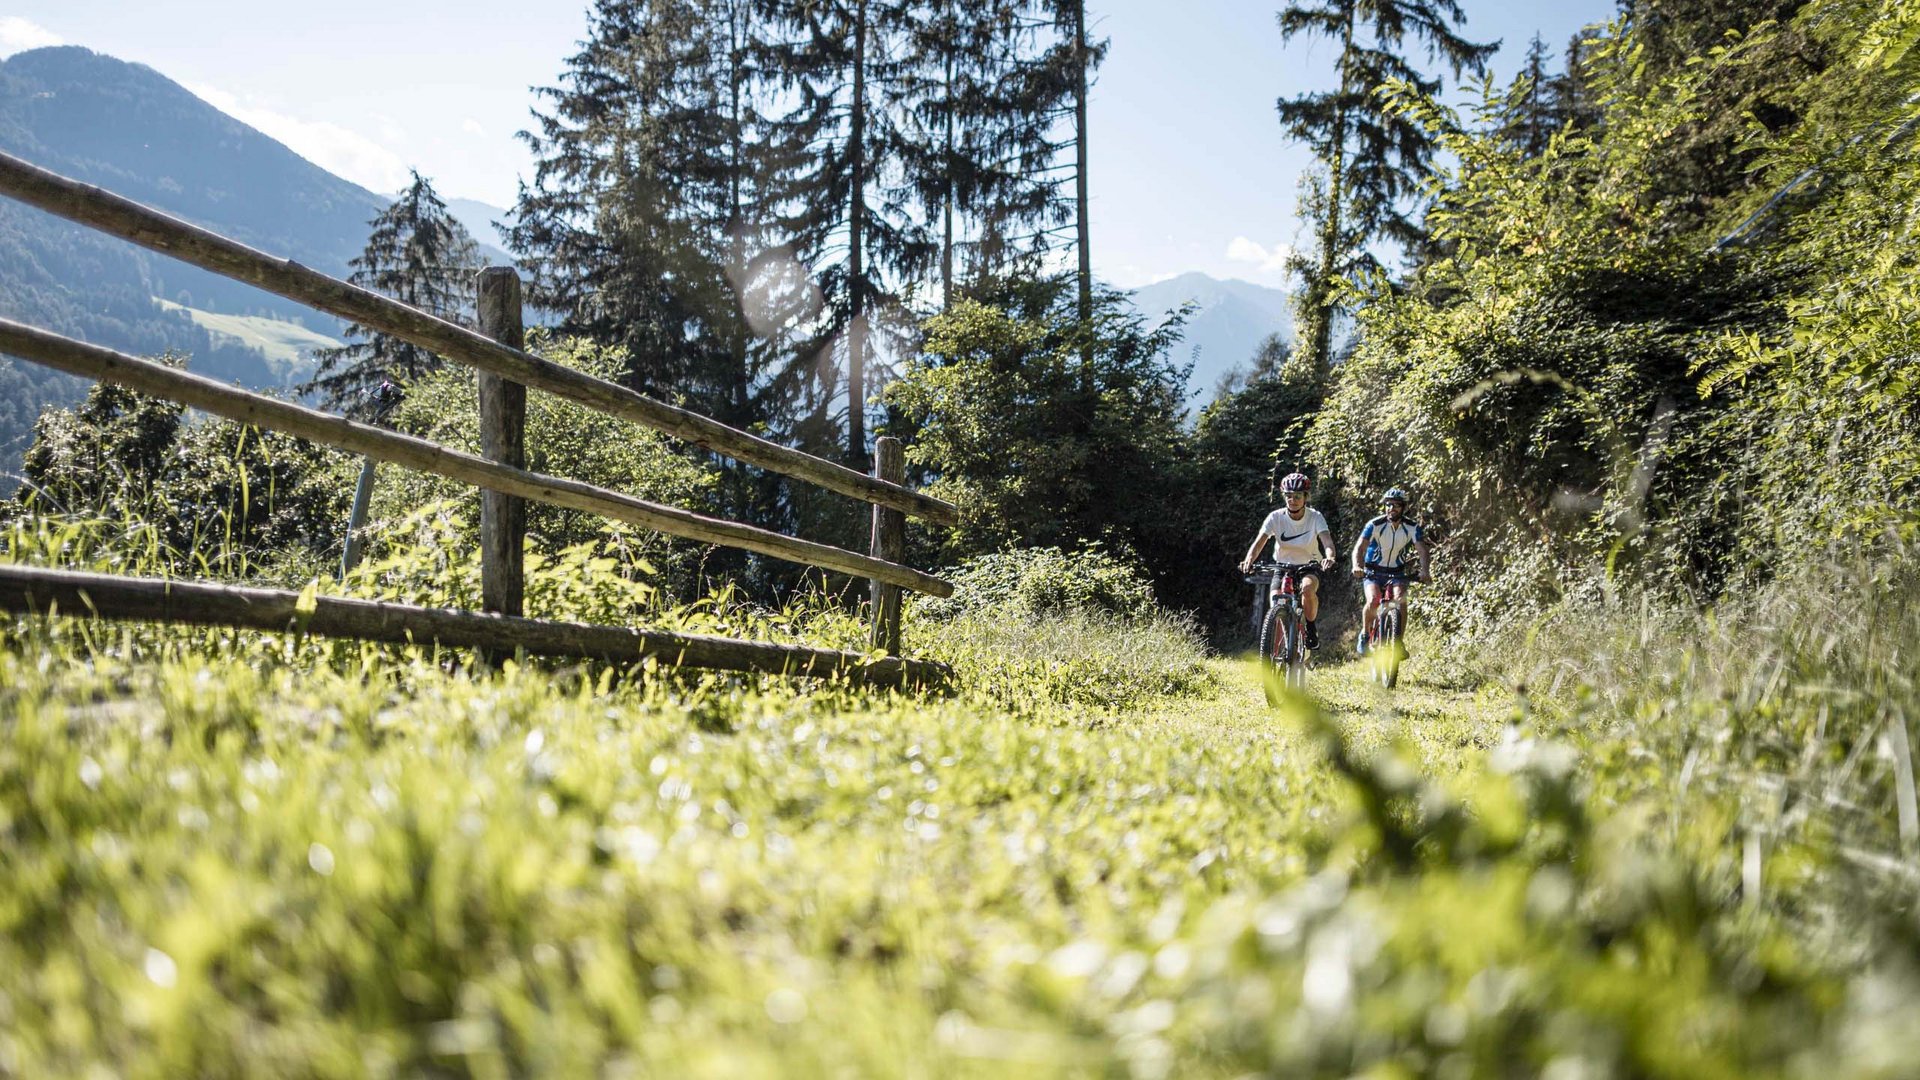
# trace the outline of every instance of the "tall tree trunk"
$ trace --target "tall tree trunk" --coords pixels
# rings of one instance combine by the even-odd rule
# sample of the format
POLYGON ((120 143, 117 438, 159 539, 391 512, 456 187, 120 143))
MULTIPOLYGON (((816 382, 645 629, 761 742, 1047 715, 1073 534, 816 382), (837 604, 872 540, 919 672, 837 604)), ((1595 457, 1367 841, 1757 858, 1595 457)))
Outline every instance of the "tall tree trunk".
POLYGON ((1078 248, 1078 312, 1083 334, 1087 335, 1082 351, 1082 389, 1091 395, 1093 384, 1094 348, 1091 333, 1093 308, 1088 201, 1088 133, 1087 129, 1088 55, 1085 20, 1085 0, 1072 0, 1074 38, 1075 82, 1076 201, 1078 248))
POLYGON ((1351 6, 1346 14, 1339 65, 1343 102, 1335 121, 1327 191, 1327 202, 1319 238, 1319 257, 1314 280, 1308 287, 1313 320, 1305 359, 1308 372, 1320 383, 1330 375, 1333 304, 1333 282, 1338 265, 1345 186, 1345 140, 1349 123, 1344 98, 1350 86, 1355 13, 1351 6))
POLYGON ((747 314, 749 301, 744 291, 752 285, 746 274, 746 244, 742 184, 745 168, 742 135, 744 129, 743 108, 744 36, 736 4, 729 11, 729 104, 731 121, 728 151, 729 246, 728 253, 730 277, 736 310, 730 353, 734 363, 730 389, 736 425, 744 427, 752 422, 748 416, 750 380, 748 352, 752 330, 747 314))
POLYGON ((850 319, 848 335, 848 437, 849 461, 855 468, 866 468, 864 409, 865 405, 864 366, 867 334, 863 247, 865 160, 867 26, 867 0, 859 0, 856 6, 853 79, 850 132, 850 172, 851 202, 849 223, 849 263, 850 319))
MULTIPOLYGON (((959 155, 955 144, 954 57, 954 44, 948 41, 944 61, 946 105, 944 120, 944 176, 942 198, 943 235, 941 261, 942 289, 942 311, 950 310, 952 303, 954 268, 954 176, 959 155)), ((947 10, 951 22, 952 4, 948 3, 947 10)))

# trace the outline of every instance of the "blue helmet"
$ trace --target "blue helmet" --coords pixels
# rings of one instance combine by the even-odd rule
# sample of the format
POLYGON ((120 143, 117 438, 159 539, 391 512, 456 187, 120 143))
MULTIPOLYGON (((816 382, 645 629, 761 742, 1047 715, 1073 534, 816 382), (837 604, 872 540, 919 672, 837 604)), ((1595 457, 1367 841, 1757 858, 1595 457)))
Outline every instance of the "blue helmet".
POLYGON ((1397 500, 1404 504, 1409 503, 1411 500, 1407 492, 1403 489, 1394 487, 1387 490, 1381 498, 1382 503, 1397 500))

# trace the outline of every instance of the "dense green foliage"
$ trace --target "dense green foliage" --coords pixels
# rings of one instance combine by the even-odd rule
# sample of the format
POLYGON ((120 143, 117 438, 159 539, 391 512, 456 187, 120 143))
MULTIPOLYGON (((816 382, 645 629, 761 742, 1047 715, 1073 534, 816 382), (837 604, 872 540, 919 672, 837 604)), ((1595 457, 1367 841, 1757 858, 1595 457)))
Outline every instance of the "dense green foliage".
POLYGON ((0 517, 94 530, 126 531, 129 559, 137 552, 159 573, 230 578, 261 576, 302 581, 329 555, 336 555, 346 526, 353 462, 344 454, 281 434, 216 419, 188 423, 183 407, 98 383, 74 410, 49 408, 40 417, 23 469, 24 484, 0 517))
POLYGON ((1036 615, 1069 612, 1104 614, 1136 619, 1156 610, 1151 584, 1138 568, 1094 545, 1070 554, 1053 547, 1012 549, 969 558, 948 575, 956 589, 952 598, 918 597, 914 602, 917 613, 936 620, 961 615, 1015 611, 1036 615))
POLYGON ((1546 603, 1595 569, 1706 600, 1757 563, 1858 542, 1911 521, 1915 462, 1905 323, 1912 285, 1897 231, 1919 199, 1905 119, 1916 73, 1899 31, 1898 6, 1825 2, 1806 5, 1788 23, 1740 22, 1729 10, 1701 8, 1688 26, 1628 18, 1585 48, 1578 76, 1605 107, 1589 123, 1567 126, 1537 153, 1509 137, 1527 96, 1488 87, 1484 108, 1465 122, 1401 85, 1388 94, 1441 138, 1456 163, 1436 179, 1428 226, 1450 253, 1400 283, 1378 278, 1357 282, 1358 342, 1312 427, 1310 450, 1321 466, 1369 492, 1394 481, 1414 486, 1444 536, 1449 563, 1511 601, 1546 603), (1672 43, 1702 37, 1719 43, 1697 56, 1672 43), (1729 109, 1754 117, 1735 137, 1729 109), (1767 199, 1799 176, 1802 183, 1777 203, 1767 199))
POLYGON ((924 354, 887 390, 886 399, 898 416, 910 463, 935 477, 928 490, 961 506, 963 522, 939 540, 948 559, 1017 542, 1037 546, 1101 540, 1133 549, 1167 526, 1163 502, 1180 430, 1183 374, 1166 355, 1178 332, 1178 318, 1152 330, 1117 293, 1102 296, 1092 324, 1079 323, 1069 280, 1010 281, 982 299, 961 301, 952 311, 928 321, 924 354))
MULTIPOLYGON (((714 470, 670 448, 664 436, 548 394, 530 394, 526 414, 527 469, 576 479, 643 499, 672 506, 701 507, 714 495, 714 470)), ((527 504, 528 549, 543 558, 584 544, 607 556, 619 550, 623 566, 649 565, 648 582, 682 598, 705 590, 693 588, 696 565, 709 554, 699 546, 618 525, 593 514, 537 503, 527 504)), ((445 368, 409 385, 405 399, 387 419, 395 428, 468 453, 480 453, 476 378, 468 368, 445 368)), ((436 476, 390 467, 379 471, 371 513, 376 536, 430 505, 446 510, 452 530, 443 540, 458 551, 477 551, 481 500, 475 487, 436 476)), ((531 346, 549 360, 601 378, 612 378, 629 364, 623 348, 599 348, 577 338, 553 343, 537 334, 531 346)), ((417 542, 403 528, 392 535, 402 547, 417 542)))

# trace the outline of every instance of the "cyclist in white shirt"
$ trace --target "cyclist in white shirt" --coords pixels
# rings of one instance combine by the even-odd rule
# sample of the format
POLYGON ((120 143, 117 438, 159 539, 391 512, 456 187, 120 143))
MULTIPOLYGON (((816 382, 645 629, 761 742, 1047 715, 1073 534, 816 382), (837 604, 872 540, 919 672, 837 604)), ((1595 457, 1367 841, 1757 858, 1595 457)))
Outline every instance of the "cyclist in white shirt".
MULTIPOLYGON (((1248 572, 1271 536, 1275 546, 1274 559, 1284 565, 1314 566, 1321 571, 1332 570, 1337 549, 1324 517, 1306 504, 1311 482, 1303 473, 1293 473, 1284 478, 1280 485, 1286 505, 1276 509, 1267 516, 1240 566, 1242 573, 1248 572)), ((1309 572, 1300 575, 1303 612, 1307 620, 1304 646, 1311 650, 1318 647, 1317 627, 1319 573, 1309 572)))
POLYGON ((1422 528, 1404 515, 1409 497, 1404 490, 1396 487, 1388 490, 1382 497, 1383 514, 1370 521, 1364 528, 1351 553, 1352 576, 1364 582, 1366 603, 1361 622, 1359 649, 1364 653, 1368 635, 1383 597, 1398 605, 1401 626, 1405 623, 1406 593, 1410 581, 1430 582, 1428 546, 1422 528))

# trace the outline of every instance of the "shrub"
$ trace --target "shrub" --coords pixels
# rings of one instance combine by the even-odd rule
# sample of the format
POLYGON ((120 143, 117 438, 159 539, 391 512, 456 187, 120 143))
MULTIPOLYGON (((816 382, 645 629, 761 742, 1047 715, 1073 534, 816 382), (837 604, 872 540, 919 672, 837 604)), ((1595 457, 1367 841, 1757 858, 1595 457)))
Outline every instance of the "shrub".
MULTIPOLYGON (((526 435, 527 467, 532 471, 579 480, 655 502, 684 507, 704 507, 715 484, 714 471, 674 450, 658 433, 547 394, 528 395, 526 435)), ((689 594, 699 546, 614 524, 596 514, 529 502, 526 517, 533 550, 549 557, 584 543, 597 544, 600 556, 648 562, 671 593, 689 594)), ((405 400, 391 417, 396 428, 472 454, 479 450, 476 380, 470 369, 449 367, 409 384, 405 400)), ((477 546, 480 499, 471 485, 428 474, 390 468, 382 470, 373 505, 374 523, 404 521, 420 507, 447 502, 461 545, 477 546)), ((615 378, 628 366, 624 351, 574 339, 547 344, 536 337, 531 347, 553 361, 605 379, 615 378)))
POLYGON ((1151 585, 1138 564, 1097 544, 1085 544, 1070 553, 1054 547, 1015 549, 970 558, 946 575, 956 587, 951 598, 918 597, 914 603, 915 614, 938 621, 968 614, 996 612, 1035 615, 1055 613, 1101 613, 1127 618, 1145 617, 1156 609, 1151 585))
POLYGON ((1016 549, 971 558, 946 575, 956 586, 952 598, 919 597, 911 604, 907 626, 911 651, 953 663, 962 686, 1022 715, 1034 715, 1054 702, 1114 709, 1157 694, 1192 695, 1215 685, 1205 665, 1206 649, 1190 619, 1168 615, 1156 606, 1146 574, 1134 561, 1092 543, 1069 553, 1057 548, 1016 549))

